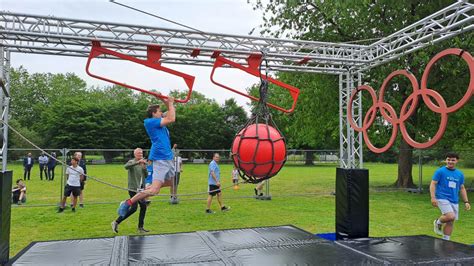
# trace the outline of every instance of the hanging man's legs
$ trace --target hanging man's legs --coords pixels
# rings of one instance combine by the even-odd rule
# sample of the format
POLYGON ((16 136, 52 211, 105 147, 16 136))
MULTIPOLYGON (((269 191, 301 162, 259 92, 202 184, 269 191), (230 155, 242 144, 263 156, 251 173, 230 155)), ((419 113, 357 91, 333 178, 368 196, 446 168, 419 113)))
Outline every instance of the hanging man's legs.
POLYGON ((159 160, 157 161, 153 161, 153 178, 152 185, 148 188, 138 193, 132 198, 128 200, 121 202, 118 211, 119 216, 126 216, 129 210, 131 205, 150 196, 157 195, 162 187, 167 187, 172 185, 172 178, 174 175, 174 168, 172 160, 159 160))

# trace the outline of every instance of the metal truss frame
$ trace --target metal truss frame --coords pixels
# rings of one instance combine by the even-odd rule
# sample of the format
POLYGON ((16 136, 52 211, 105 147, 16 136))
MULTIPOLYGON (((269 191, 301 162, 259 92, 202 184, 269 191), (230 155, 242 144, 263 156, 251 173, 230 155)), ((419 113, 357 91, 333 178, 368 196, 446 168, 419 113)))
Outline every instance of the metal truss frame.
MULTIPOLYGON (((1 120, 8 124, 9 116, 10 89, 10 51, 0 45, 0 104, 2 109, 1 116, 1 120)), ((8 140, 8 126, 4 123, 0 123, 0 132, 2 139, 0 157, 2 167, 2 171, 7 171, 8 140)))
MULTIPOLYGON (((212 66, 217 56, 221 55, 243 65, 248 65, 246 60, 250 55, 264 52, 268 61, 268 71, 288 71, 331 74, 339 75, 340 139, 341 168, 359 168, 363 166, 362 153, 362 136, 351 129, 347 120, 347 104, 350 97, 350 92, 357 84, 361 84, 362 72, 379 65, 388 62, 432 44, 474 29, 474 5, 465 0, 460 0, 433 14, 370 45, 360 45, 323 42, 291 40, 222 34, 125 24, 14 13, 0 10, 0 47, 3 51, 0 68, 3 78, 8 79, 9 52, 88 57, 92 41, 100 41, 104 47, 139 58, 146 58, 147 45, 156 45, 162 48, 161 64, 180 64, 202 66, 212 66)), ((355 104, 354 118, 359 124, 362 114, 362 103, 360 97, 355 104)), ((2 118, 8 118, 8 106, 9 98, 2 94, 2 118)), ((2 161, 6 161, 7 130, 3 127, 2 161)), ((6 92, 10 88, 6 81, 6 92)))
POLYGON ((427 17, 388 36, 370 45, 369 48, 372 56, 370 59, 371 63, 367 66, 363 67, 362 70, 374 67, 396 59, 400 57, 441 41, 451 38, 461 33, 474 30, 474 4, 470 3, 466 0, 459 0, 459 1, 439 11, 432 14, 427 17))
MULTIPOLYGON (((347 113, 348 108, 347 107, 352 91, 358 86, 362 85, 362 75, 360 71, 354 73, 350 71, 339 75, 339 104, 340 126, 339 124, 340 132, 340 167, 345 168, 363 168, 363 150, 362 133, 356 132, 352 128, 349 123, 347 113)), ((356 123, 361 127, 362 121, 362 98, 360 92, 356 99, 354 100, 352 112, 356 123)))

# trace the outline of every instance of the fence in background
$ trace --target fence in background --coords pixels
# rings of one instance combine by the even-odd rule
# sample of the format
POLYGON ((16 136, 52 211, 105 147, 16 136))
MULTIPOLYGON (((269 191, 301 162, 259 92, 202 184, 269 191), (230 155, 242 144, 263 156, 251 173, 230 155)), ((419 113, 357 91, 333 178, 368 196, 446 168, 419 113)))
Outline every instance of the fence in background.
MULTIPOLYGON (((133 158, 133 149, 73 149, 69 148, 53 149, 49 148, 44 150, 49 153, 55 152, 59 157, 69 161, 75 151, 81 151, 88 164, 97 164, 124 163, 131 158, 133 158)), ((339 164, 339 150, 311 150, 287 149, 287 163, 296 165, 339 164)), ((232 163, 231 154, 230 150, 226 149, 178 149, 179 153, 185 163, 208 164, 212 159, 213 153, 219 153, 221 158, 221 163, 232 163)), ((440 165, 443 163, 445 154, 451 150, 443 149, 431 149, 419 150, 413 149, 413 164, 433 164, 440 165)), ((369 151, 364 151, 364 162, 373 162, 396 163, 398 159, 398 150, 392 149, 382 154, 376 154, 369 151)), ((41 152, 37 150, 25 148, 9 148, 8 163, 21 162, 27 153, 30 151, 35 159, 39 157, 41 152)), ((455 151, 459 153, 461 158, 460 162, 463 167, 474 167, 474 148, 468 148, 455 151)), ((145 158, 149 151, 148 149, 144 149, 145 158)))
MULTIPOLYGON (((68 148, 56 149, 49 149, 43 149, 49 153, 53 152, 65 159, 69 160, 75 151, 81 151, 88 164, 97 164, 124 163, 133 157, 133 149, 72 149, 68 148)), ((321 163, 339 163, 339 150, 305 150, 289 149, 287 152, 287 163, 296 164, 305 164, 309 165, 321 163)), ((179 154, 185 163, 208 164, 212 159, 214 153, 219 153, 221 158, 221 163, 232 163, 230 150, 216 149, 178 149, 179 154)), ((40 156, 41 152, 36 150, 21 148, 9 148, 9 163, 16 162, 21 162, 28 152, 32 152, 32 157, 36 159, 40 156)), ((144 148, 145 158, 150 150, 144 148)))
MULTIPOLYGON (((44 149, 49 153, 55 152, 59 160, 68 162, 75 151, 81 151, 87 163, 89 174, 95 177, 102 178, 110 182, 126 187, 126 171, 119 167, 115 167, 117 173, 109 174, 114 176, 101 175, 100 171, 109 171, 102 167, 121 165, 133 157, 133 149, 74 149, 64 148, 62 149, 44 149), (123 181, 117 183, 119 177, 123 181)), ((287 154, 287 166, 298 166, 309 165, 335 167, 339 167, 339 155, 338 150, 304 150, 288 149, 287 154)), ((413 181, 419 187, 412 192, 422 192, 423 177, 426 191, 426 182, 431 173, 424 173, 423 166, 443 166, 444 154, 448 151, 439 149, 429 149, 427 150, 413 150, 413 181)), ((211 161, 214 153, 219 153, 221 157, 221 164, 226 165, 232 164, 230 150, 220 150, 210 149, 204 150, 180 149, 179 154, 183 159, 184 164, 204 165, 199 173, 192 173, 193 179, 195 175, 205 176, 207 172, 205 165, 211 161)), ((23 178, 22 163, 23 159, 28 152, 32 153, 35 163, 31 179, 38 180, 38 159, 40 151, 22 148, 10 148, 9 153, 9 165, 16 166, 14 175, 14 179, 23 178)), ((44 204, 51 204, 57 201, 62 195, 65 182, 64 174, 65 168, 58 164, 56 171, 56 180, 50 184, 43 183, 53 197, 44 200, 44 204)), ((373 154, 367 151, 364 155, 364 162, 375 162, 394 163, 397 159, 396 153, 373 154)), ((459 150, 461 158, 460 168, 469 167, 474 169, 474 149, 469 149, 459 150)), ((106 196, 102 198, 88 198, 88 202, 93 201, 97 203, 110 202, 106 196)), ((474 176, 466 175, 466 187, 472 189, 474 176)), ((191 188, 188 193, 203 191, 207 189, 205 185, 191 188)), ((389 180, 396 181, 396 169, 386 173, 389 180)), ((270 181, 264 189, 265 196, 270 198, 270 181)), ((294 191, 288 191, 288 195, 279 195, 284 196, 295 195, 301 192, 296 187, 294 191)), ((227 166, 223 177, 228 179, 227 166)), ((122 191, 114 191, 113 193, 123 195, 122 191)), ((184 178, 189 178, 190 174, 185 172, 184 178)), ((87 182, 90 190, 93 183, 87 182)), ((241 197, 252 197, 252 193, 241 197)), ((145 157, 149 151, 145 150, 145 157)))

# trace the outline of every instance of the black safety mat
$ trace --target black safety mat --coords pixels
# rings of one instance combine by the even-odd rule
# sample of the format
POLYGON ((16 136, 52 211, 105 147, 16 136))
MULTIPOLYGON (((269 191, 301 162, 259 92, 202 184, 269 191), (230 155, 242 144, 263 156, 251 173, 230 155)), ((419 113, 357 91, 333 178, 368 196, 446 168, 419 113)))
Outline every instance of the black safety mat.
POLYGON ((14 265, 49 265, 72 264, 100 264, 105 265, 109 264, 113 249, 114 238, 99 238, 97 239, 85 239, 58 241, 36 242, 31 243, 31 244, 13 258, 14 265))
POLYGON ((174 265, 293 265, 345 265, 394 264, 462 264, 474 262, 474 249, 466 245, 425 236, 377 238, 333 242, 319 238, 310 233, 289 224, 289 226, 263 227, 155 235, 135 236, 119 236, 112 238, 106 238, 36 242, 32 243, 10 261, 14 265, 51 265, 55 264, 88 265, 155 265, 159 264, 174 265))
POLYGON ((339 241, 335 242, 355 251, 363 253, 374 258, 382 260, 387 264, 422 264, 457 265, 474 265, 474 250, 471 246, 425 235, 405 236, 393 237, 373 238, 339 241))

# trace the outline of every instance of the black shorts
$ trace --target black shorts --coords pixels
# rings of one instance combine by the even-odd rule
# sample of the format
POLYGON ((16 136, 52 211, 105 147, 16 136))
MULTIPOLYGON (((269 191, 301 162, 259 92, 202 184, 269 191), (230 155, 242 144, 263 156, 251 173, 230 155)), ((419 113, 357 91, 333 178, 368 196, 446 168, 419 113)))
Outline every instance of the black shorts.
POLYGON ((76 197, 80 195, 81 188, 79 187, 81 186, 72 186, 66 185, 65 188, 64 195, 65 197, 69 197, 71 194, 76 197))
POLYGON ((209 185, 209 195, 214 196, 219 193, 221 192, 220 187, 215 185, 209 185))
POLYGON ((81 182, 80 183, 80 189, 81 191, 84 190, 85 182, 83 181, 81 182))

